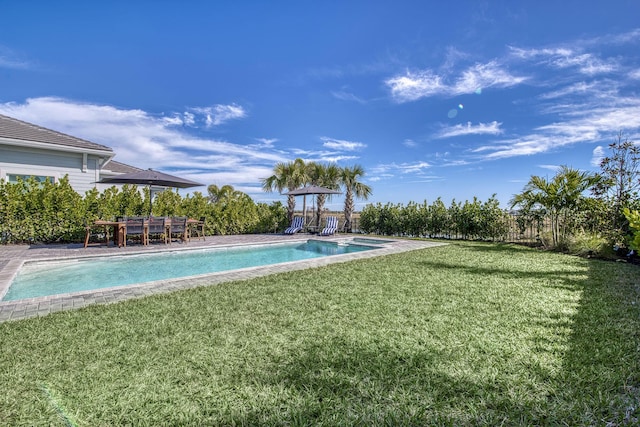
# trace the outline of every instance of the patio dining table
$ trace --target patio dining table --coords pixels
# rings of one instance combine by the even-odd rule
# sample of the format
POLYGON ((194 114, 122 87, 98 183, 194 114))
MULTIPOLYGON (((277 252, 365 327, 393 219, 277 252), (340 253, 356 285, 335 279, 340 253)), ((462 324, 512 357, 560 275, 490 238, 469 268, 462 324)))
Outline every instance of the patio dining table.
POLYGON ((97 220, 93 222, 93 225, 87 225, 87 227, 84 245, 85 249, 88 246, 90 234, 90 229, 93 227, 103 227, 104 231, 105 238, 104 242, 108 247, 109 241, 109 236, 108 231, 110 227, 112 230, 113 240, 114 246, 123 247, 125 239, 125 234, 126 222, 122 221, 115 221, 97 220))
MULTIPOLYGON (((99 227, 103 227, 105 237, 104 244, 108 246, 109 244, 109 229, 112 229, 113 242, 114 246, 122 247, 126 245, 126 221, 117 221, 97 220, 91 225, 87 225, 84 247, 87 248, 89 241, 92 228, 99 227)), ((190 240, 190 235, 191 227, 200 224, 201 221, 194 219, 188 219, 183 233, 181 237, 182 242, 186 242, 190 240)), ((165 223, 165 233, 170 234, 171 232, 171 219, 169 218, 165 223)), ((148 221, 145 221, 145 234, 148 233, 148 221)))

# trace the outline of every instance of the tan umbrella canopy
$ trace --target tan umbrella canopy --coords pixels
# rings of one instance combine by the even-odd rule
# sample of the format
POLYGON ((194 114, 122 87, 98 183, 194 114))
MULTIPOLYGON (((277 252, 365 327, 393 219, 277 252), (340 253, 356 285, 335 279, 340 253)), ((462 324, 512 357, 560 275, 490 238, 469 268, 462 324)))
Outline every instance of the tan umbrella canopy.
POLYGON ((150 209, 149 214, 151 214, 152 203, 151 190, 150 186, 156 186, 178 188, 188 188, 192 187, 203 186, 204 184, 150 169, 138 171, 124 174, 113 177, 100 179, 99 183, 112 184, 128 184, 145 185, 149 186, 150 198, 150 209))

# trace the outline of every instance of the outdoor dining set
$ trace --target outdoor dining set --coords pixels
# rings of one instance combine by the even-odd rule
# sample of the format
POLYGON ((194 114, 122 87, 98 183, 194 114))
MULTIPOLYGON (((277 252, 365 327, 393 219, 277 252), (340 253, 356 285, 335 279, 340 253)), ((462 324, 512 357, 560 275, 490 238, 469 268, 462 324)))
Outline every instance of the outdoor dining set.
POLYGON ((185 217, 138 217, 126 217, 118 218, 114 221, 98 220, 86 225, 86 232, 84 244, 85 249, 89 244, 90 240, 96 229, 101 229, 104 236, 104 243, 108 245, 110 232, 113 239, 113 244, 119 247, 126 247, 128 240, 136 240, 143 245, 149 245, 152 240, 160 241, 166 244, 170 244, 174 238, 182 242, 189 242, 193 234, 198 238, 205 239, 204 227, 205 223, 204 217, 198 220, 185 217))

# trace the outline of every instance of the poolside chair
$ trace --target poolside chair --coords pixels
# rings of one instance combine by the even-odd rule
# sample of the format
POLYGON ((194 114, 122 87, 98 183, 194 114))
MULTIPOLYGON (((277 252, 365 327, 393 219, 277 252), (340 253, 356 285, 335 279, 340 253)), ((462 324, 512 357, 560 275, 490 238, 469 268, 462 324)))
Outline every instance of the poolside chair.
POLYGON ((152 236, 158 237, 160 239, 164 240, 165 244, 169 243, 168 223, 167 218, 163 217, 150 217, 148 221, 147 239, 150 240, 152 236))
POLYGON ((333 216, 328 216, 326 220, 325 228, 318 235, 325 236, 333 235, 336 231, 338 227, 338 221, 337 217, 333 216))
POLYGON ((139 237, 140 241, 143 245, 148 245, 148 240, 146 219, 142 217, 129 217, 131 218, 126 218, 125 223, 123 244, 126 248, 127 238, 130 236, 135 236, 139 237))
POLYGON ((190 239, 189 231, 187 222, 189 218, 185 217, 171 217, 171 224, 170 237, 173 238, 174 236, 178 238, 183 242, 188 242, 190 239))
POLYGON ((202 239, 206 241, 205 234, 205 225, 206 217, 203 216, 196 222, 191 225, 193 225, 192 229, 195 233, 198 239, 202 238, 202 239))
POLYGON ((286 228, 284 232, 286 234, 294 234, 301 230, 303 230, 302 229, 304 225, 304 221, 303 217, 295 216, 297 217, 294 217, 290 227, 286 228))

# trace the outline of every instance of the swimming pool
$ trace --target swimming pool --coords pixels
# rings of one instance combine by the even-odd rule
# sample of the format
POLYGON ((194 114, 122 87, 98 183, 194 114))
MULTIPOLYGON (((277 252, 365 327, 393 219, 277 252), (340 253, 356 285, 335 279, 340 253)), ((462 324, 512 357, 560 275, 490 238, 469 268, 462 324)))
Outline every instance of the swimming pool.
POLYGON ((274 244, 173 251, 159 253, 80 258, 62 261, 42 261, 25 263, 15 277, 2 301, 9 301, 74 292, 87 291, 156 281, 165 279, 180 278, 231 270, 282 263, 335 255, 346 254, 376 249, 376 246, 353 243, 339 244, 335 242, 309 240, 302 243, 280 243, 274 244))

